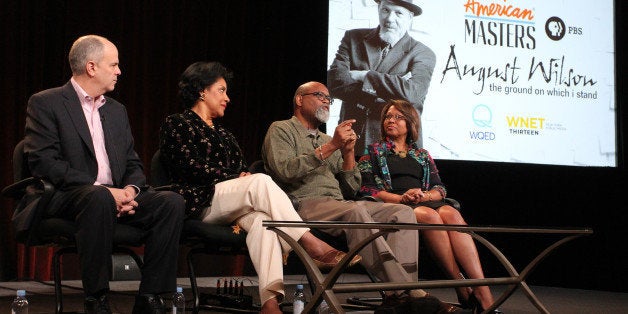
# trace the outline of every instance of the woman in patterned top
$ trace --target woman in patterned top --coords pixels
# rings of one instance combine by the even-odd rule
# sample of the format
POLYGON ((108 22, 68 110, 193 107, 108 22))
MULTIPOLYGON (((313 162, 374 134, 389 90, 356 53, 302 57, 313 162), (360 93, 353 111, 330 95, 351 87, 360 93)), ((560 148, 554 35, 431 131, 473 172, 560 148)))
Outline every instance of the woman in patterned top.
MULTIPOLYGON (((460 212, 445 202, 446 190, 440 178, 435 164, 428 151, 416 146, 416 140, 419 135, 419 115, 409 102, 401 100, 390 100, 383 109, 381 117, 381 134, 383 141, 368 145, 368 155, 361 157, 358 166, 362 175, 361 194, 385 202, 406 204, 413 207, 418 223, 443 224, 454 224, 467 225, 460 212)), ((431 230, 422 232, 431 251, 446 274, 455 280, 463 277, 458 264, 462 267, 469 277, 475 279, 484 278, 483 272, 476 247, 470 235, 453 231, 431 230)), ((458 288, 456 292, 463 307, 488 308, 493 302, 493 297, 488 286, 479 286, 472 290, 467 287, 458 288)))
MULTIPOLYGON (((198 62, 189 66, 182 74, 179 84, 179 93, 185 108, 184 112, 167 117, 160 130, 160 149, 163 163, 168 167, 174 190, 185 197, 187 218, 198 219, 209 224, 235 224, 246 231, 249 254, 259 277, 259 287, 263 313, 281 313, 278 305, 284 297, 282 254, 288 254, 291 248, 274 232, 263 227, 262 220, 301 221, 287 195, 266 174, 252 174, 248 172, 241 150, 233 134, 217 123, 215 119, 222 117, 230 100, 227 94, 227 82, 232 76, 231 72, 218 62, 198 62)), ((300 242, 319 267, 328 268, 335 266, 346 254, 335 249, 316 237, 306 228, 280 228, 285 232, 300 242)), ((350 264, 359 263, 360 257, 356 256, 350 264)))

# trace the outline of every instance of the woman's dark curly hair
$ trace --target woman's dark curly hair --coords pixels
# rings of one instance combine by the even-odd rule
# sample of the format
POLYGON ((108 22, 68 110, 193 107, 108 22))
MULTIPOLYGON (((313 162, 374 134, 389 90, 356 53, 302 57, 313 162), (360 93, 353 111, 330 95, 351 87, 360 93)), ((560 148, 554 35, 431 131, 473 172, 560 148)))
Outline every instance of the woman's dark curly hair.
POLYGON ((207 87, 215 83, 219 78, 223 78, 228 84, 233 77, 233 73, 219 62, 196 62, 187 67, 187 69, 182 73, 178 84, 179 88, 179 94, 183 107, 187 109, 191 108, 199 98, 202 91, 207 87))

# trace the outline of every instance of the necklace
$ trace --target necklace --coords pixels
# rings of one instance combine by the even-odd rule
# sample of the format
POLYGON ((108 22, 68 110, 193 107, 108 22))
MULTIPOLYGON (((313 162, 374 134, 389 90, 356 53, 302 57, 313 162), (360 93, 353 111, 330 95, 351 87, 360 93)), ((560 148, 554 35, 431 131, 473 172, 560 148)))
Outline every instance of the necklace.
MULTIPOLYGON (((407 147, 403 149, 395 149, 395 154, 399 156, 401 158, 405 158, 407 155, 407 147)), ((397 146, 393 148, 399 148, 403 145, 395 145, 397 146)), ((403 146, 405 146, 404 144, 403 146)))
POLYGON ((214 129, 214 124, 211 118, 205 119, 206 118, 201 119, 212 129, 214 129))

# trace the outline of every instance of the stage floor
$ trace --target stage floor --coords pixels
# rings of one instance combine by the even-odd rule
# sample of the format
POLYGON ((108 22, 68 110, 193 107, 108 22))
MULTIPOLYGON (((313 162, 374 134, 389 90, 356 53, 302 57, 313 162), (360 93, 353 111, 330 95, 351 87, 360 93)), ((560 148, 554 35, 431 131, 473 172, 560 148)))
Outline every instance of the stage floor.
MULTIPOLYGON (((628 313, 628 293, 621 293, 537 286, 531 286, 532 290, 551 313, 628 313)), ((25 281, 21 282, 0 282, 0 313, 9 313, 11 301, 17 289, 26 289, 30 306, 29 314, 40 313, 54 313, 54 287, 51 282, 42 282, 25 281)), ((115 313, 131 313, 135 294, 139 285, 139 281, 117 281, 111 283, 110 305, 115 313)), ((83 312, 83 298, 80 281, 64 281, 64 312, 83 312)), ((530 303, 523 293, 517 291, 500 307, 504 313, 511 314, 538 313, 537 309, 530 303)), ((286 275, 287 304, 292 301, 292 294, 296 284, 303 283, 306 287, 305 291, 308 298, 310 292, 307 286, 307 281, 304 275, 286 275)), ((244 282, 244 293, 253 296, 254 303, 259 303, 257 292, 257 277, 251 276, 232 278, 244 282)), ((203 292, 214 293, 217 280, 224 277, 203 277, 198 279, 198 283, 203 292)), ((456 302, 456 296, 454 290, 450 289, 429 289, 431 294, 447 302, 456 302)), ((342 276, 338 282, 362 282, 367 281, 366 276, 355 274, 348 274, 342 276)), ((191 301, 191 290, 188 278, 178 278, 178 284, 183 287, 187 300, 191 301)), ((349 296, 377 296, 377 293, 367 292, 368 293, 339 294, 343 301, 349 296)), ((497 286, 492 288, 493 293, 496 298, 505 288, 497 286)), ((285 307, 286 313, 291 313, 291 307, 285 307)), ((370 313, 367 311, 358 311, 362 313, 370 313)))

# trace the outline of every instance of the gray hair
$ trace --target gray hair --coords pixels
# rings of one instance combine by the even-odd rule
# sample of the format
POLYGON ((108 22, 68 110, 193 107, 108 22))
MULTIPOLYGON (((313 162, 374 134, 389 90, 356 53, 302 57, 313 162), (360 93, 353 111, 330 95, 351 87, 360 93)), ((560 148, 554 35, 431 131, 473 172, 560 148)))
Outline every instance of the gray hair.
POLYGON ((99 62, 102 58, 104 54, 104 43, 109 40, 103 37, 95 35, 88 35, 78 38, 73 44, 68 55, 70 67, 73 75, 80 75, 86 73, 85 64, 89 61, 99 62))

